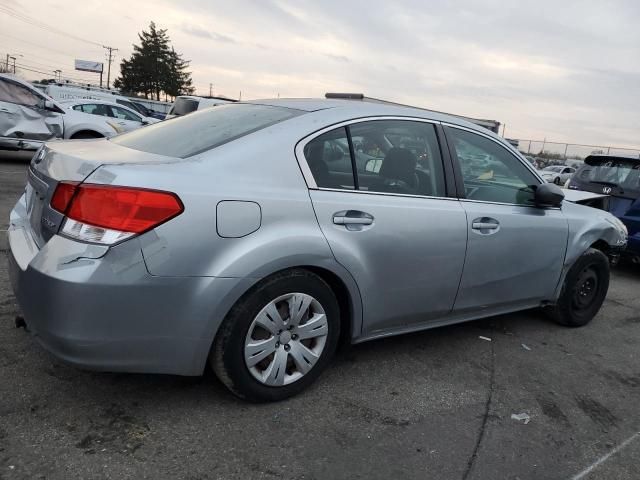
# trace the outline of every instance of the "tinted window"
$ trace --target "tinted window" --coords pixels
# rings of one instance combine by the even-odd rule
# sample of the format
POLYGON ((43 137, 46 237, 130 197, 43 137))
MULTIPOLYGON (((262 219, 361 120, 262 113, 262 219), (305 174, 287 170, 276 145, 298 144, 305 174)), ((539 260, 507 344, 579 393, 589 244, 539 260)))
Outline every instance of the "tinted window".
POLYGON ((461 169, 465 188, 466 198, 475 200, 527 205, 533 203, 533 190, 531 186, 541 184, 534 175, 518 158, 496 142, 480 135, 463 130, 452 128, 447 128, 447 132, 461 169))
POLYGON ((349 127, 353 142, 359 189, 367 191, 432 196, 445 196, 445 182, 439 146, 433 125, 428 123, 411 121, 384 120, 386 121, 371 121, 354 124, 349 127))
POLYGON ((232 104, 199 111, 189 115, 166 122, 162 122, 115 137, 111 141, 129 148, 162 155, 184 158, 203 152, 298 115, 305 112, 295 109, 249 104, 232 104))
POLYGON ((39 96, 27 88, 17 83, 12 82, 5 79, 0 79, 0 101, 28 106, 43 106, 44 98, 39 96))
POLYGON ((349 150, 346 128, 343 127, 323 134, 310 141, 304 148, 304 155, 311 170, 318 187, 327 188, 354 189, 354 180, 350 155, 349 150))
POLYGON ((177 97, 169 113, 173 115, 179 116, 194 112, 198 109, 198 101, 193 99, 177 97))

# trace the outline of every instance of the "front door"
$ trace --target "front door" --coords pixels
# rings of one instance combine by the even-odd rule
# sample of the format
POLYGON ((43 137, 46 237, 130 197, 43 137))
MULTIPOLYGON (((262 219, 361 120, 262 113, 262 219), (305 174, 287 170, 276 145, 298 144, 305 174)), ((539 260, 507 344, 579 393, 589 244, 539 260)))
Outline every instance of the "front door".
POLYGON ((536 207, 533 203, 533 186, 541 182, 518 157, 494 139, 463 129, 449 127, 445 129, 453 158, 458 164, 466 196, 461 202, 467 214, 468 244, 467 255, 455 309, 456 313, 464 314, 467 310, 507 310, 536 306, 540 301, 552 298, 560 277, 565 255, 568 236, 568 223, 561 210, 536 207))
POLYGON ((447 315, 453 307, 464 262, 467 238, 465 212, 458 199, 446 197, 442 159, 434 126, 429 123, 402 120, 371 120, 340 127, 320 135, 305 145, 304 156, 319 188, 310 190, 311 199, 321 228, 338 262, 351 273, 359 287, 363 303, 363 335, 383 334, 387 329, 412 328, 447 315))

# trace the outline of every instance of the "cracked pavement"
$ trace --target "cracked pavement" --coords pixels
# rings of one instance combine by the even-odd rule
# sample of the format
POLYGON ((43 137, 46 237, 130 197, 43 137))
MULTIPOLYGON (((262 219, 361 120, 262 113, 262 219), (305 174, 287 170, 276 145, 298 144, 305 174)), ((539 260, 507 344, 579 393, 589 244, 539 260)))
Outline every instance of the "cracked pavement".
MULTIPOLYGON (((640 415, 637 406, 640 395, 640 267, 628 265, 615 269, 608 298, 599 316, 586 328, 568 329, 556 325, 537 312, 525 312, 371 342, 343 349, 327 372, 308 391, 286 402, 266 405, 247 404, 233 398, 210 372, 201 378, 84 372, 61 364, 42 349, 23 329, 15 329, 14 318, 19 312, 8 284, 4 232, 0 232, 0 399, 0 479, 122 479, 126 478, 251 479, 426 479, 550 479, 574 477, 640 430, 640 415), (511 414, 528 413, 529 424, 511 419, 511 414)), ((12 156, 0 155, 0 230, 6 229, 9 210, 23 189, 27 161, 14 161, 12 156)), ((585 478, 640 479, 640 438, 595 467, 585 478)))

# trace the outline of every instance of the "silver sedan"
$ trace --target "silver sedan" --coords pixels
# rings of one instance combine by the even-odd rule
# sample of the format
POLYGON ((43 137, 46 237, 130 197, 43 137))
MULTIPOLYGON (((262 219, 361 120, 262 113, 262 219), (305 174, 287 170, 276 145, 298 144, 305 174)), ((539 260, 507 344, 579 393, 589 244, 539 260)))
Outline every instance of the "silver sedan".
POLYGON ((353 343, 542 306, 562 325, 579 326, 588 323, 601 308, 609 283, 608 255, 625 246, 625 226, 608 213, 563 200, 562 190, 545 182, 517 151, 492 133, 458 118, 424 110, 346 100, 272 100, 218 106, 109 139, 81 142, 52 142, 37 152, 30 165, 26 189, 11 214, 9 232, 11 282, 29 327, 43 346, 60 358, 79 367, 99 370, 200 375, 208 361, 224 384, 237 395, 255 401, 279 400, 298 393, 314 381, 328 364, 340 340, 353 343))

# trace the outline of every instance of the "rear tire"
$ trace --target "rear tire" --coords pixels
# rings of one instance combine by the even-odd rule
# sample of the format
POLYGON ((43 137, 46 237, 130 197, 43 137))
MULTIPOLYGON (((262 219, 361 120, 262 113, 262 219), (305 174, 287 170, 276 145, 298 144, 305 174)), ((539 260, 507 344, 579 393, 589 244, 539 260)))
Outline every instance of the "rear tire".
POLYGON ((586 325, 593 319, 600 309, 608 291, 610 275, 610 267, 608 259, 604 253, 596 249, 591 248, 579 257, 567 273, 558 302, 553 306, 545 309, 548 314, 559 324, 570 327, 578 327, 586 325))
POLYGON ((310 385, 326 367, 335 353, 340 333, 340 313, 337 299, 328 284, 315 274, 303 269, 293 269, 276 274, 263 280, 247 292, 233 307, 221 325, 214 341, 210 358, 210 363, 218 378, 238 397, 256 402, 279 401, 297 394, 310 385), (296 323, 295 308, 301 312, 296 323), (264 345, 263 350, 256 350, 257 344, 264 345), (319 321, 317 327, 311 324, 319 321))

